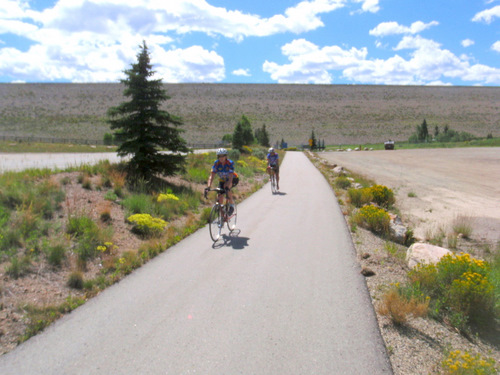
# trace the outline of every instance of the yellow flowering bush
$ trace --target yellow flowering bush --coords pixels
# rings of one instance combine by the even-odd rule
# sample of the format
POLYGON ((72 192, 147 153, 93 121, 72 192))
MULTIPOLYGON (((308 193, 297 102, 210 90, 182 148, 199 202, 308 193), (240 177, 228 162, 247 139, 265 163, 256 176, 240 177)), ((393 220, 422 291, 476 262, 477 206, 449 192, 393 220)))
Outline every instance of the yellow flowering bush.
POLYGON ((130 216, 127 220, 134 225, 132 230, 137 233, 146 236, 159 236, 167 226, 167 222, 159 218, 154 218, 148 214, 135 214, 130 216))
POLYGON ((436 264, 426 264, 418 266, 408 274, 410 282, 415 285, 432 298, 432 303, 436 316, 447 316, 453 325, 462 329, 469 323, 483 324, 494 318, 495 295, 493 285, 489 279, 490 271, 489 263, 472 257, 468 254, 462 253, 460 254, 449 254, 445 256, 436 264))
POLYGON ((112 253, 110 252, 118 247, 111 242, 106 242, 102 245, 97 246, 97 251, 100 253, 112 253))
POLYGON ((388 234, 389 230, 390 220, 389 214, 383 209, 372 205, 367 205, 362 207, 361 207, 359 211, 354 215, 354 219, 357 224, 370 230, 376 233, 383 234, 388 234))
POLYGON ((239 160, 236 162, 238 166, 245 168, 249 167, 248 166, 248 164, 243 160, 239 160))
POLYGON ((390 189, 385 186, 381 185, 374 185, 369 188, 371 193, 373 202, 381 206, 385 207, 389 207, 393 205, 395 201, 394 192, 390 189))
POLYGON ((157 197, 157 202, 161 202, 171 200, 175 201, 179 201, 179 198, 173 194, 171 193, 168 193, 164 194, 159 194, 158 199, 157 197))
POLYGON ((349 201, 356 207, 361 207, 364 205, 369 204, 372 200, 371 188, 364 188, 360 189, 350 188, 352 189, 348 189, 348 193, 349 201))
POLYGON ((458 374, 463 375, 471 374, 472 375, 477 374, 492 375, 497 374, 498 369, 495 360, 492 358, 484 358, 478 354, 474 355, 471 355, 467 352, 462 352, 459 350, 455 350, 450 352, 441 364, 445 374, 452 375, 458 374))

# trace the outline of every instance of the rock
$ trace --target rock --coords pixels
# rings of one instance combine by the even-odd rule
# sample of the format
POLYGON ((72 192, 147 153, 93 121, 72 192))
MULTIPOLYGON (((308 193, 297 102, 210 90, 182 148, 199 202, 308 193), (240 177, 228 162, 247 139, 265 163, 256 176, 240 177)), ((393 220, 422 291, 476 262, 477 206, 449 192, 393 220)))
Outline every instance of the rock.
POLYGON ((375 275, 375 272, 369 268, 365 267, 363 267, 361 271, 361 274, 366 277, 370 277, 375 275))
POLYGON ((334 174, 340 175, 344 174, 344 168, 341 166, 337 166, 332 170, 334 174))
POLYGON ((437 246, 424 243, 414 243, 408 248, 406 258, 409 268, 413 269, 415 267, 419 264, 435 264, 444 256, 453 253, 447 249, 437 246))
POLYGON ((390 229, 389 227, 391 239, 396 242, 401 244, 405 244, 408 229, 407 228, 402 222, 398 215, 390 214, 389 213, 390 217, 390 229))
POLYGON ((361 256, 362 259, 366 259, 370 258, 371 255, 368 253, 363 253, 361 256))

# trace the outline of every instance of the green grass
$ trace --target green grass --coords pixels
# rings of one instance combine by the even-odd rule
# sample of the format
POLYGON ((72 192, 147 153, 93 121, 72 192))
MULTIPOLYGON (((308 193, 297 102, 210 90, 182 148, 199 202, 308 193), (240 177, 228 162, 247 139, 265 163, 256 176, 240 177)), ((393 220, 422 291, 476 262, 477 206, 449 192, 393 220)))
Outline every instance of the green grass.
POLYGON ((85 145, 53 143, 12 142, 6 141, 0 141, 0 152, 13 153, 37 153, 41 152, 64 153, 72 152, 77 153, 116 152, 116 146, 90 145, 85 145))
MULTIPOLYGON (((500 137, 487 139, 485 138, 462 142, 439 142, 417 143, 410 143, 406 141, 395 141, 395 149, 416 149, 439 148, 451 148, 474 147, 500 147, 500 137)), ((375 150, 384 150, 384 142, 374 144, 370 143, 366 144, 351 144, 335 145, 330 145, 326 146, 326 151, 334 151, 340 148, 345 150, 350 148, 353 149, 360 147, 363 149, 367 148, 375 150)))

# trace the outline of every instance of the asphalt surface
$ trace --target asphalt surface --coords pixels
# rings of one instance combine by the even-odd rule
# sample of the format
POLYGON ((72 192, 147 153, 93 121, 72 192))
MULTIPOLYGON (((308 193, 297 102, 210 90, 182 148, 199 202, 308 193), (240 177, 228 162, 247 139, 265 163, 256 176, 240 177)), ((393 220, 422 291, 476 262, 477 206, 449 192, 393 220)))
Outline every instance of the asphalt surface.
POLYGON ((238 206, 237 232, 213 245, 206 227, 198 231, 23 344, 0 358, 0 374, 329 374, 388 374, 392 372, 367 289, 358 264, 350 235, 332 190, 322 176, 303 153, 287 153, 281 168, 281 194, 273 195, 268 184, 238 206))

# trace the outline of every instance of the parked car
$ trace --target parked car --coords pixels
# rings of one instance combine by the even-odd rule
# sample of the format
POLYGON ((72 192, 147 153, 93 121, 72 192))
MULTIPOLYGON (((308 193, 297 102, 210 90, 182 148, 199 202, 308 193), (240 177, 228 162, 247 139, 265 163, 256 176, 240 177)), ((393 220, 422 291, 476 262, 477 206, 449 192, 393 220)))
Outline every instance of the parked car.
POLYGON ((395 146, 394 141, 390 140, 389 140, 385 142, 384 143, 385 150, 394 150, 395 146))

